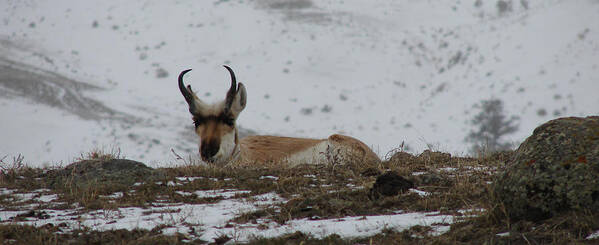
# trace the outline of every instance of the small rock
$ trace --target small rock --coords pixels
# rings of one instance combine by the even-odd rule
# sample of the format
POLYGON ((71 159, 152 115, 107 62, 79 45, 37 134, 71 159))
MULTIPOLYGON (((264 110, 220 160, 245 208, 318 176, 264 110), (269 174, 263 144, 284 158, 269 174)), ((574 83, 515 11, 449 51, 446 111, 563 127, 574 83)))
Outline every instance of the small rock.
POLYGON ((401 151, 396 153, 388 160, 391 162, 401 163, 404 164, 408 164, 412 162, 417 158, 411 154, 404 151, 401 151))
POLYGON ((68 183, 74 186, 84 187, 91 185, 103 185, 118 184, 128 186, 132 185, 136 182, 145 181, 151 178, 157 178, 162 175, 160 172, 151 168, 140 162, 124 159, 91 159, 89 160, 84 160, 70 164, 63 169, 57 170, 50 173, 50 177, 54 179, 52 185, 63 184, 68 183))
POLYGON ((369 194, 371 199, 377 199, 383 196, 394 196, 402 192, 404 192, 414 187, 414 183, 404 178, 395 172, 390 171, 378 176, 373 186, 370 190, 369 194))
POLYGON ((422 158, 426 160, 427 161, 437 163, 442 163, 447 162, 451 160, 451 154, 447 153, 439 152, 433 152, 429 150, 424 150, 419 156, 419 158, 422 158))

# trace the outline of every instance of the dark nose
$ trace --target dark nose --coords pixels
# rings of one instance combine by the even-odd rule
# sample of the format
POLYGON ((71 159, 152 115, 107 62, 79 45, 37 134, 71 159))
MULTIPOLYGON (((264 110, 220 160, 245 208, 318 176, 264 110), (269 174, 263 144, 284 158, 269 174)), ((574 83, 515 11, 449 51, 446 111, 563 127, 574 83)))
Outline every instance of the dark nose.
POLYGON ((219 143, 215 141, 209 141, 205 142, 202 142, 201 146, 200 147, 200 153, 204 161, 210 161, 219 150, 219 143))

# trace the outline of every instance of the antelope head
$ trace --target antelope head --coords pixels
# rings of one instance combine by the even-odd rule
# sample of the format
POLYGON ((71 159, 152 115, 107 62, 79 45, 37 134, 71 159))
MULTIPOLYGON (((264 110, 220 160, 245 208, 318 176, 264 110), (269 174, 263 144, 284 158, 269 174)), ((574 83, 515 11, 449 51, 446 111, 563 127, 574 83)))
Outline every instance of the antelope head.
POLYGON ((225 65, 231 77, 231 84, 224 101, 213 104, 207 104, 200 100, 192 90, 190 85, 185 86, 183 83, 183 76, 192 69, 182 71, 178 78, 178 86, 189 107, 195 127, 195 132, 199 137, 199 150, 202 160, 211 163, 224 163, 231 160, 239 151, 238 142, 238 137, 236 125, 236 120, 241 112, 246 107, 246 89, 242 83, 237 83, 233 70, 229 67, 225 65))

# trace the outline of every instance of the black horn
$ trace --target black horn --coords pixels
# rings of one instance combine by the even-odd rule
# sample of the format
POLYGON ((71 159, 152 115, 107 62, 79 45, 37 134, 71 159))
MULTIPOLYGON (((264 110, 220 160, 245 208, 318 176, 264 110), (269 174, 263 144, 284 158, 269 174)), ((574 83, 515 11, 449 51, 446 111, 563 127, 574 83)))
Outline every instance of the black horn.
POLYGON ((180 91, 184 97, 189 106, 189 110, 193 115, 196 111, 194 98, 192 93, 191 86, 188 86, 187 89, 183 83, 183 78, 186 73, 192 70, 188 69, 181 72, 178 78, 178 84, 180 91))
POLYGON ((226 99, 226 108, 227 112, 231 107, 236 94, 237 94, 237 84, 235 75, 233 71, 229 66, 225 65, 222 65, 229 71, 231 78, 231 85, 229 91, 227 92, 226 99))

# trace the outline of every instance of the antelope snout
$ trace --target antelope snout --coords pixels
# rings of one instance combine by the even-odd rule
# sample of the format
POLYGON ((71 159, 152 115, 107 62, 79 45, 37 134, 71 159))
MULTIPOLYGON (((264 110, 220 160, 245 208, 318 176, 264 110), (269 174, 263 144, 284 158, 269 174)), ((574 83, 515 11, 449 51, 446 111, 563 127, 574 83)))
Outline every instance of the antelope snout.
POLYGON ((203 160, 207 162, 213 162, 214 160, 214 156, 218 153, 219 149, 219 142, 213 141, 209 141, 205 142, 202 142, 202 143, 200 147, 200 154, 203 160))

